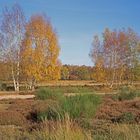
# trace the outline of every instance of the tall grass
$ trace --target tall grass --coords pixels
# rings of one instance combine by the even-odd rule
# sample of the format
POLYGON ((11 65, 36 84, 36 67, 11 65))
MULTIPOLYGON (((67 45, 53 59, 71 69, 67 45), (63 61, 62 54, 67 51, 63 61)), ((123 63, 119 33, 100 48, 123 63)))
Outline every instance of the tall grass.
MULTIPOLYGON (((140 126, 138 125, 125 125, 115 124, 107 127, 109 131, 100 133, 97 132, 93 135, 92 136, 90 131, 86 131, 84 130, 80 127, 73 121, 67 116, 66 115, 65 120, 61 121, 52 122, 48 121, 44 121, 40 130, 34 130, 30 132, 21 130, 19 128, 11 127, 1 127, 0 130, 0 139, 5 140, 139 140, 140 138, 140 126)), ((97 130, 92 130, 95 131, 97 130)))
POLYGON ((58 106, 57 107, 52 105, 48 106, 45 111, 39 112, 37 115, 37 119, 38 117, 40 121, 43 117, 44 120, 45 116, 47 119, 53 119, 55 120, 59 118, 63 119, 66 113, 73 119, 84 118, 88 119, 89 118, 93 118, 97 109, 97 108, 101 102, 101 98, 99 95, 91 94, 93 95, 88 94, 78 95, 66 97, 60 92, 60 90, 55 89, 55 92, 53 88, 42 88, 44 89, 39 89, 37 92, 37 99, 50 100, 54 100, 58 102, 58 106))
POLYGON ((43 122, 41 130, 35 130, 29 133, 30 132, 24 131, 22 133, 22 131, 12 128, 9 129, 5 128, 6 129, 0 129, 0 139, 9 140, 18 140, 22 139, 29 140, 92 140, 92 138, 90 132, 85 131, 81 128, 74 122, 68 117, 70 116, 66 116, 65 119, 66 120, 54 122, 46 121, 43 122))
MULTIPOLYGON (((85 95, 79 95, 67 97, 62 96, 62 97, 53 98, 54 101, 55 99, 58 103, 58 105, 52 105, 52 104, 45 108, 44 111, 38 113, 37 116, 38 120, 41 120, 45 118, 51 120, 49 119, 53 120, 64 119, 65 114, 67 114, 73 119, 86 119, 93 118, 99 105, 100 105, 102 99, 101 98, 99 95, 89 95, 83 94, 85 95)), ((47 99, 52 99, 52 96, 47 96, 47 99)))
POLYGON ((46 121, 45 124, 45 126, 43 130, 41 131, 43 132, 37 132, 38 136, 38 139, 42 139, 41 138, 44 140, 47 136, 48 140, 92 140, 90 132, 87 132, 80 127, 72 120, 70 118, 68 115, 66 115, 64 120, 61 121, 51 122, 46 121))
POLYGON ((36 93, 36 98, 42 100, 50 99, 54 100, 58 100, 62 98, 63 98, 63 94, 62 93, 59 89, 47 88, 41 88, 37 90, 36 93))
POLYGON ((97 95, 78 95, 74 96, 68 97, 62 102, 61 103, 61 109, 64 113, 68 113, 70 117, 74 119, 83 118, 90 119, 88 118, 93 118, 96 112, 97 108, 101 102, 101 97, 97 95))

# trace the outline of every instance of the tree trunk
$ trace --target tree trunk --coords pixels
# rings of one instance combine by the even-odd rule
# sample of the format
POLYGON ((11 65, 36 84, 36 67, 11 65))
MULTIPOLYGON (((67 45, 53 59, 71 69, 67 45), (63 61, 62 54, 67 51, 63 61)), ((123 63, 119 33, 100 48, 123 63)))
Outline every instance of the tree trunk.
POLYGON ((35 89, 36 81, 33 79, 31 79, 28 83, 28 89, 34 91, 35 89))
POLYGON ((17 76, 16 80, 17 86, 17 91, 21 90, 20 89, 19 77, 20 75, 20 58, 19 54, 20 56, 20 51, 18 51, 18 58, 17 67, 17 71, 16 76, 17 76))
POLYGON ((17 88, 16 83, 14 72, 13 67, 12 65, 12 76, 14 87, 15 92, 17 88))
POLYGON ((20 87, 19 82, 19 77, 14 78, 16 77, 15 76, 13 65, 12 67, 12 77, 14 86, 14 90, 17 92, 19 92, 19 85, 20 87))

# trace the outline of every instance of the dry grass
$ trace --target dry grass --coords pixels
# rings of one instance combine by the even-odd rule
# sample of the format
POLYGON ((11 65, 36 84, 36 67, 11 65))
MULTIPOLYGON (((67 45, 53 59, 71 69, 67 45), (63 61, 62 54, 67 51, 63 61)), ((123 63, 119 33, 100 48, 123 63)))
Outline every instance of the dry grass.
POLYGON ((107 127, 108 131, 103 131, 105 132, 98 133, 97 130, 92 130, 97 132, 94 133, 94 135, 91 135, 91 132, 86 130, 87 131, 84 130, 80 127, 73 121, 67 116, 63 121, 58 121, 54 122, 45 120, 44 121, 41 125, 41 128, 37 130, 34 130, 30 132, 26 131, 24 131, 19 127, 10 126, 4 127, 0 127, 0 139, 7 140, 18 140, 22 139, 31 140, 139 140, 140 138, 140 125, 130 125, 122 124, 124 125, 117 124, 113 124, 107 127))
POLYGON ((73 121, 70 119, 68 115, 67 116, 66 114, 65 119, 66 120, 53 122, 47 121, 47 120, 43 122, 43 128, 41 132, 39 130, 38 134, 39 138, 47 139, 45 138, 47 138, 51 140, 92 140, 92 138, 90 132, 86 131, 85 131, 81 128, 73 121))
MULTIPOLYGON (((67 112, 65 117, 61 121, 60 119, 56 120, 46 120, 46 119, 40 122, 35 118, 34 118, 36 114, 31 113, 39 113, 44 111, 50 106, 55 107, 58 105, 58 101, 54 101, 51 99, 43 101, 39 100, 32 99, 26 100, 8 100, 0 101, 0 124, 4 126, 0 126, 0 139, 9 140, 17 140, 21 139, 32 140, 86 140, 140 140, 140 124, 138 125, 140 122, 140 100, 138 99, 122 101, 114 100, 109 96, 106 96, 103 103, 97 111, 96 118, 94 119, 92 118, 86 120, 91 121, 92 127, 88 128, 88 123, 84 128, 77 120, 72 118, 67 112), (132 124, 128 124, 120 123, 118 124, 112 123, 114 119, 119 118, 122 114, 130 112, 135 116, 135 120, 132 124), (97 124, 97 127, 93 124, 95 119, 103 120, 108 123, 97 124), (24 127, 27 123, 28 126, 24 127)), ((84 110, 83 108, 86 107, 84 113, 89 114, 93 111, 93 107, 88 107, 87 99, 85 97, 86 102, 82 101, 80 105, 79 111, 84 110)), ((70 105, 71 113, 79 110, 75 108, 74 102, 72 102, 73 96, 69 97, 65 97, 71 100, 65 104, 68 113, 70 105)), ((78 115, 79 120, 84 121, 79 117, 78 115)), ((78 101, 74 100, 77 105, 78 101)), ((128 116, 129 118, 129 113, 128 116)), ((99 123, 101 122, 96 122, 99 123)))
POLYGON ((136 125, 120 124, 115 124, 108 126, 107 130, 108 129, 107 133, 106 131, 103 133, 104 132, 100 133, 96 133, 94 136, 94 140, 140 140, 140 125, 136 125))
POLYGON ((67 116, 65 120, 63 121, 51 122, 47 121, 47 120, 42 123, 42 127, 41 130, 35 130, 31 132, 25 131, 19 131, 21 130, 14 128, 16 127, 7 127, 0 129, 0 139, 9 140, 18 140, 22 139, 31 140, 92 140, 92 138, 90 132, 87 132, 82 129, 74 122, 67 116))

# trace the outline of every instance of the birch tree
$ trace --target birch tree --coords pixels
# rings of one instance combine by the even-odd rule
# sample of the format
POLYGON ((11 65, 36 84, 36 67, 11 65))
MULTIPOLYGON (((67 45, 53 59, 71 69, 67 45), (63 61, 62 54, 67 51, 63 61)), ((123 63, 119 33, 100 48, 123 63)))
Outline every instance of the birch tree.
POLYGON ((132 83, 132 80, 133 82, 135 76, 133 71, 135 71, 135 69, 140 61, 139 57, 140 55, 139 51, 138 50, 140 42, 140 40, 139 36, 131 29, 124 30, 126 29, 118 30, 116 30, 112 31, 108 29, 105 29, 105 30, 102 37, 103 37, 103 41, 101 42, 96 36, 94 39, 94 43, 90 53, 90 56, 95 65, 95 72, 95 76, 98 76, 98 74, 101 80, 102 75, 105 75, 106 82, 112 87, 115 84, 122 84, 123 81, 132 83), (99 73, 103 73, 101 74, 99 75, 99 73), (98 63, 101 62, 103 63, 98 63), (99 68, 100 65, 100 70, 99 68), (102 68, 102 72, 101 70, 102 68))
POLYGON ((101 41, 100 41, 98 36, 96 36, 98 35, 94 36, 93 44, 92 42, 93 48, 91 50, 89 55, 91 59, 94 64, 94 66, 95 66, 93 75, 94 79, 98 82, 104 82, 106 77, 105 74, 104 64, 103 60, 104 62, 103 47, 101 41))
POLYGON ((34 15, 34 17, 33 15, 28 23, 27 22, 26 29, 25 38, 24 38, 22 50, 23 69, 25 76, 26 74, 26 79, 29 84, 30 89, 34 89, 35 84, 40 81, 51 80, 56 80, 60 78, 60 64, 58 58, 60 49, 58 43, 57 36, 55 32, 52 27, 51 23, 49 21, 45 16, 39 15, 34 15))
POLYGON ((1 49, 0 54, 2 61, 6 62, 9 66, 10 72, 11 70, 11 75, 13 82, 15 91, 19 91, 20 77, 20 51, 22 43, 23 38, 24 36, 24 32, 25 18, 22 10, 19 5, 15 4, 10 10, 7 8, 6 7, 3 11, 1 29, 2 46, 1 49))

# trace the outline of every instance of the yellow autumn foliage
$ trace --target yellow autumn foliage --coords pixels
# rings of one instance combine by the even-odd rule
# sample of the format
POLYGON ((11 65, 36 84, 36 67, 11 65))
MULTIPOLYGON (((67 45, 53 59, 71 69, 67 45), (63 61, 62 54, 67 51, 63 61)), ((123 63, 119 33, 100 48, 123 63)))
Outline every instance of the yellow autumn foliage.
POLYGON ((29 22, 26 26, 26 32, 21 52, 22 60, 22 66, 23 71, 27 78, 28 79, 36 81, 56 80, 60 78, 60 63, 58 59, 60 49, 58 43, 57 36, 52 27, 51 24, 44 16, 36 15, 37 16, 32 16, 29 22))

